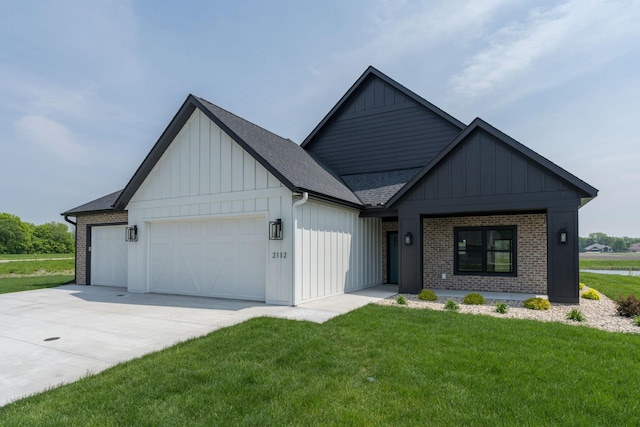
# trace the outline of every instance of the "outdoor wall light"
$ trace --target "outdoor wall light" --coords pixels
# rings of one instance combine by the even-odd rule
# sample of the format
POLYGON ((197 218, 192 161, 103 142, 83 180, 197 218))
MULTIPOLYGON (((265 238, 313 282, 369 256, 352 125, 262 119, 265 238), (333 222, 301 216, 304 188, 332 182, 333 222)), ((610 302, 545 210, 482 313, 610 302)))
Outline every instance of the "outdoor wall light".
POLYGON ((283 232, 282 221, 281 219, 277 219, 274 221, 270 221, 269 224, 269 240, 282 240, 283 238, 283 232))
POLYGON ((404 237, 404 241, 405 245, 412 245, 413 241, 412 233, 411 232, 407 232, 404 237))
POLYGON ((559 233, 559 242, 562 244, 566 244, 567 242, 567 230, 565 229, 561 229, 559 233))
POLYGON ((138 234, 137 225, 132 225, 134 226, 130 226, 126 227, 125 238, 126 242, 136 242, 138 239, 138 234))

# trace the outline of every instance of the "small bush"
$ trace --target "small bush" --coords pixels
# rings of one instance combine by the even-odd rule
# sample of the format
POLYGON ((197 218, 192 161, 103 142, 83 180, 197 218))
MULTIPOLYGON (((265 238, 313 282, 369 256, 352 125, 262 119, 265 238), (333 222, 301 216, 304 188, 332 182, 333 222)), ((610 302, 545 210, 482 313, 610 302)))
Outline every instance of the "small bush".
POLYGON ((589 289, 589 290, 585 292, 580 296, 583 298, 593 300, 600 300, 600 294, 594 289, 589 289))
POLYGON ((426 301, 436 301, 437 297, 435 293, 431 290, 423 289, 418 295, 418 299, 426 301))
POLYGON ((486 302, 485 301, 484 297, 480 294, 476 293, 470 293, 465 296, 463 300, 464 304, 473 305, 482 305, 486 302))
POLYGON ((587 319, 586 318, 582 312, 578 309, 574 308, 567 315, 567 319, 579 322, 585 321, 587 319))
POLYGON ((616 309, 617 313, 621 316, 629 317, 640 316, 640 300, 633 294, 631 294, 625 298, 619 297, 616 301, 617 308, 616 309))
POLYGON ((444 307, 446 310, 453 311, 458 311, 459 309, 459 305, 456 301, 449 299, 448 299, 445 304, 444 307))
POLYGON ((406 305, 407 303, 406 298, 403 296, 401 295, 396 298, 396 302, 401 305, 406 305))
POLYGON ((497 302, 495 306, 495 311, 498 313, 502 314, 506 314, 508 311, 509 307, 507 303, 503 302, 497 302))
POLYGON ((634 319, 634 322, 633 322, 636 326, 640 326, 640 316, 636 316, 634 319))
POLYGON ((579 285, 579 290, 583 290, 585 286, 585 283, 580 282, 579 285))
POLYGON ((529 309, 538 310, 547 310, 551 307, 551 303, 546 299, 538 297, 533 297, 535 298, 530 298, 525 301, 524 302, 524 307, 529 309))

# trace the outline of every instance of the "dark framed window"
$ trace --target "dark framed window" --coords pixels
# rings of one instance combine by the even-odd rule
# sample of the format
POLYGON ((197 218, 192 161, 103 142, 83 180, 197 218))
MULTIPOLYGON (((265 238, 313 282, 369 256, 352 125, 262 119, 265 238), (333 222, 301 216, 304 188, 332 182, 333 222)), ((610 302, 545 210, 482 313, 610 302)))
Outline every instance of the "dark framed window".
POLYGON ((516 256, 517 252, 516 226, 500 226, 498 227, 454 227, 455 266, 454 268, 455 274, 466 275, 484 275, 517 276, 516 256))

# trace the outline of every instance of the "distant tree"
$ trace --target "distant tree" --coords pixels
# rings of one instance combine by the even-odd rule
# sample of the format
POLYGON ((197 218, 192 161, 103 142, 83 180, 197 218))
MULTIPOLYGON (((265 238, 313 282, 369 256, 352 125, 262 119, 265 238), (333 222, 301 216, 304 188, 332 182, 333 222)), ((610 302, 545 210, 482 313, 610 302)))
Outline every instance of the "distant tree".
POLYGON ((626 241, 622 238, 613 238, 612 244, 611 245, 613 249, 614 252, 626 252, 627 250, 627 246, 626 241))
POLYGON ((612 237, 610 237, 606 234, 601 232, 597 232, 595 233, 591 233, 589 234, 589 238, 593 240, 593 243, 596 243, 605 245, 612 246, 612 237))
POLYGON ((0 213, 0 253, 19 254, 29 253, 33 251, 31 229, 30 224, 23 223, 19 217, 8 213, 0 213))
POLYGON ((73 252, 74 248, 74 239, 73 235, 65 224, 59 223, 52 222, 35 226, 33 233, 33 246, 36 253, 66 253, 73 252))

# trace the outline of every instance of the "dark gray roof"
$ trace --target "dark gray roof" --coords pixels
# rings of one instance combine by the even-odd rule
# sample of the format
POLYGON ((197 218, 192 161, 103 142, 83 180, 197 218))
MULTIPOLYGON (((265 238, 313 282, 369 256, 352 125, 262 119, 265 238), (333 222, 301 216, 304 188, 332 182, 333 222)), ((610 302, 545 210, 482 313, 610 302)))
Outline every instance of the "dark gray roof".
POLYGON ((316 195, 321 195, 358 205, 362 205, 358 199, 340 179, 323 166, 307 152, 291 140, 283 138, 233 114, 201 98, 197 98, 201 104, 228 128, 240 140, 250 147, 251 154, 258 156, 266 161, 266 167, 286 185, 287 181, 293 186, 292 191, 308 191, 316 195))
POLYGON ((412 168, 409 169, 360 174, 344 175, 341 178, 366 206, 379 206, 383 205, 392 197, 423 168, 412 168))
POLYGON ((117 209, 124 209, 130 200, 169 146, 196 108, 200 109, 203 113, 226 132, 237 143, 293 192, 308 192, 317 197, 339 202, 361 208, 362 204, 358 199, 337 176, 331 173, 298 145, 288 139, 283 138, 233 114, 201 98, 189 95, 180 109, 142 163, 114 204, 117 209))
POLYGON ((102 211, 110 211, 115 210, 113 206, 115 202, 122 192, 124 190, 120 190, 115 192, 99 198, 74 208, 62 213, 62 215, 66 215, 73 216, 84 213, 90 213, 102 211))

